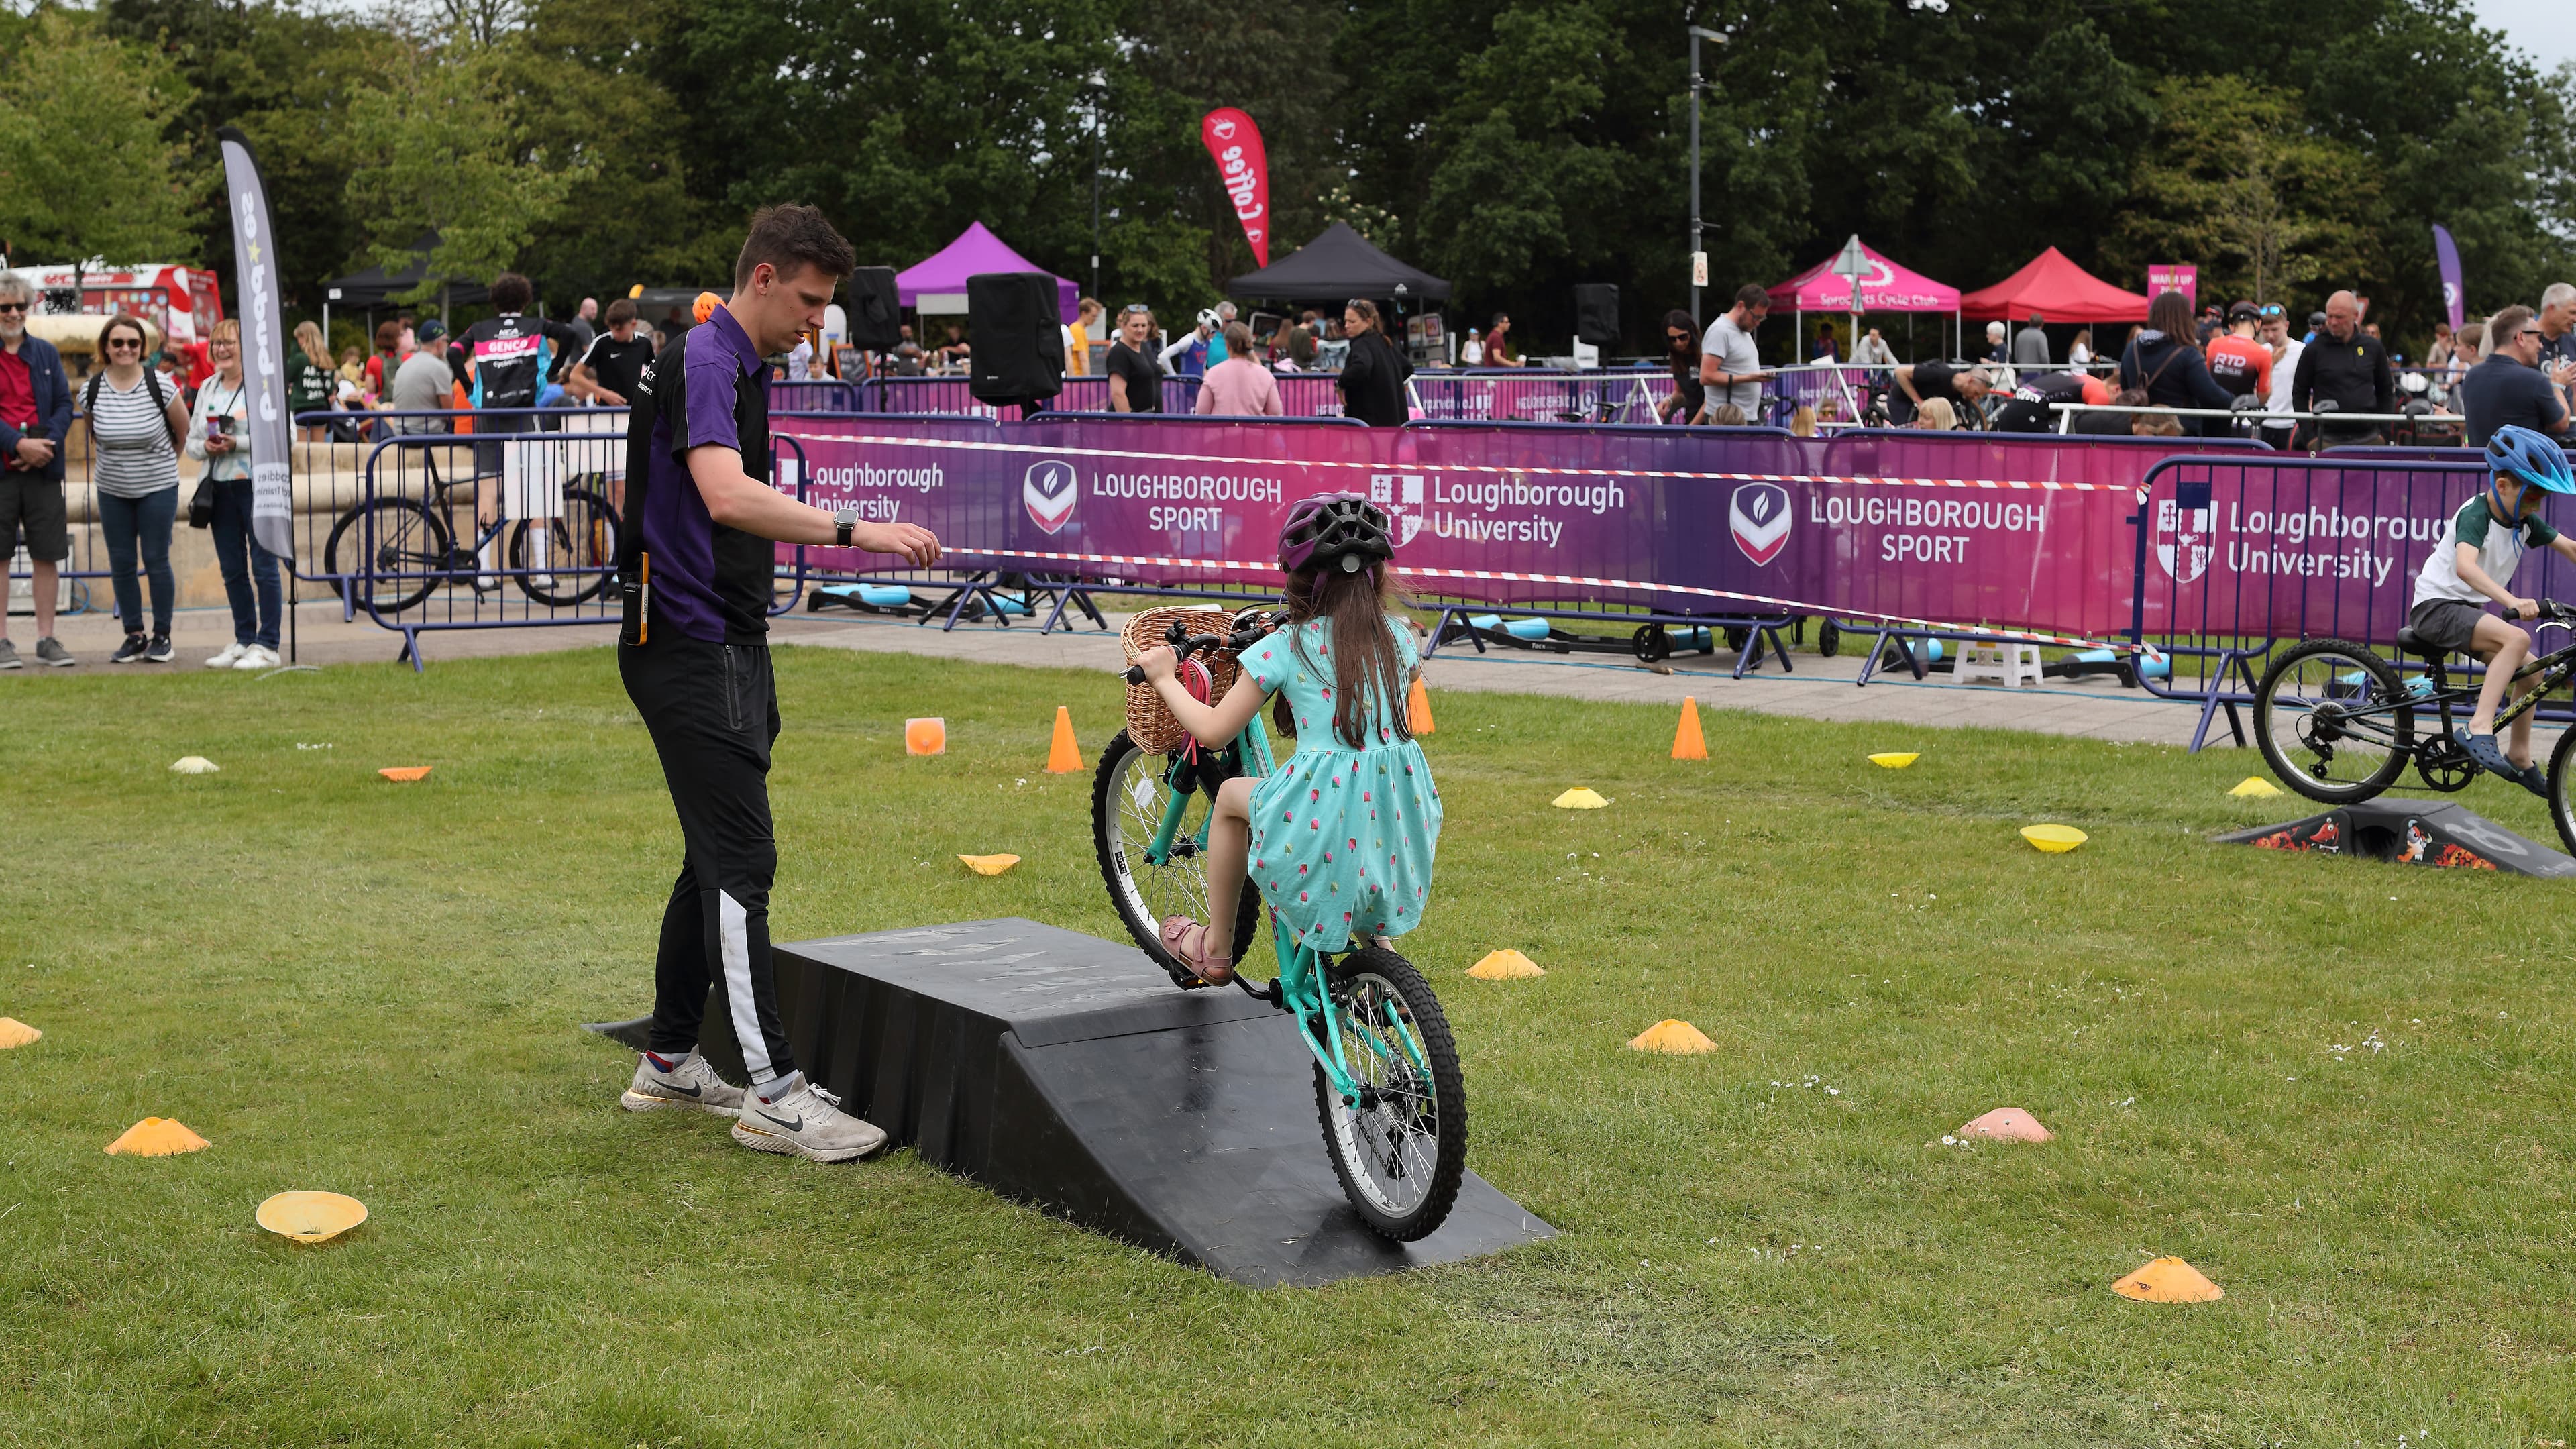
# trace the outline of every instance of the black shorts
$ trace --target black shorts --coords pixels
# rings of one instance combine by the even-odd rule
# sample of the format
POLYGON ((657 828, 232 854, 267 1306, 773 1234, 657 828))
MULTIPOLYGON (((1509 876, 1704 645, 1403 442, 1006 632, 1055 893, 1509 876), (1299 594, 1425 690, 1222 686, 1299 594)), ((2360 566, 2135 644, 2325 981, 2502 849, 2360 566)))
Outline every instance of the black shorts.
POLYGON ((23 527, 28 554, 36 562, 61 562, 69 556, 69 538, 64 487, 62 481, 20 475, 0 477, 0 556, 12 551, 12 542, 23 527))
POLYGON ((2407 623, 2417 637, 2427 644, 2450 652, 2467 653, 2479 621, 2488 616, 2480 605, 2453 599, 2430 599, 2417 604, 2410 612, 2407 623))

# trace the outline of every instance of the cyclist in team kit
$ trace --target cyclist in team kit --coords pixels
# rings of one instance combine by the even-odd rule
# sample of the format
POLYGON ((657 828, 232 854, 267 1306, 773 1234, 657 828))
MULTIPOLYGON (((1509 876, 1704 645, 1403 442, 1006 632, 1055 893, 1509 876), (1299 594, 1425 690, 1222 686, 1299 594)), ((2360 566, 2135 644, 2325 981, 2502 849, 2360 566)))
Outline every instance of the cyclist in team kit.
POLYGON ((2473 654, 2488 664, 2480 695, 2462 743, 2480 766, 2548 798, 2546 774, 2532 763, 2529 711, 2514 720, 2509 744, 2498 745, 2494 721, 2509 682, 2518 699, 2533 683, 2512 678, 2531 651, 2531 635, 2506 620, 2539 617, 2539 603, 2508 591, 2513 575, 2527 549, 2545 546, 2576 563, 2576 545, 2537 516, 2537 493, 2576 494, 2576 479, 2559 444, 2533 429, 2507 424, 2487 443, 2488 487, 2461 505, 2447 522, 2417 580, 2407 625, 2430 647, 2473 654), (2503 619, 2485 612, 2482 604, 2491 599, 2505 607, 2503 619))

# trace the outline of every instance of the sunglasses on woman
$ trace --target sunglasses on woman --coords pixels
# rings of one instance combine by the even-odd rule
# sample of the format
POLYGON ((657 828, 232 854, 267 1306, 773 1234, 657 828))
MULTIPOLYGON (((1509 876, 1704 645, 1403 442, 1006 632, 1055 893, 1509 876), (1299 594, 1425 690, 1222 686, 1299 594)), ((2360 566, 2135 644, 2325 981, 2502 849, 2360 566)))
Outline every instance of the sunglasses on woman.
POLYGON ((130 350, 141 351, 144 343, 137 338, 116 337, 109 340, 106 345, 109 351, 130 350))

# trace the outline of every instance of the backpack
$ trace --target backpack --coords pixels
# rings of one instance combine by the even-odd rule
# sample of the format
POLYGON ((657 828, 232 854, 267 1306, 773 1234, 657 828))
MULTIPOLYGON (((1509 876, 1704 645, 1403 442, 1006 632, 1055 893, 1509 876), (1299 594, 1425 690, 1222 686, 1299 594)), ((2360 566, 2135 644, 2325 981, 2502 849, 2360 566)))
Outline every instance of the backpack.
MULTIPOLYGON (((88 378, 83 391, 80 411, 83 416, 92 419, 93 450, 96 446, 94 418, 97 399, 104 382, 105 369, 103 367, 88 378)), ((155 405, 156 413, 162 417, 166 428, 168 394, 165 390, 157 368, 145 366, 142 370, 155 405)), ((184 428, 170 428, 171 443, 174 454, 180 451, 184 428)))

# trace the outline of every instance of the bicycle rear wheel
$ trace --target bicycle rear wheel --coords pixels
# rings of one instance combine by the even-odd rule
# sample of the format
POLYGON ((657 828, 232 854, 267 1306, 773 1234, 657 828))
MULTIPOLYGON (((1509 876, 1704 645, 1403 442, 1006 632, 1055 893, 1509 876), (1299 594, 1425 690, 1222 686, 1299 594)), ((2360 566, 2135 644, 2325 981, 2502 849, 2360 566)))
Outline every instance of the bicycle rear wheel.
MULTIPOLYGON (((1181 914, 1204 924, 1209 921, 1205 854, 1198 846, 1213 806, 1213 790, 1193 790, 1167 858, 1159 865, 1146 860, 1146 851, 1160 826, 1173 792, 1166 776, 1170 758, 1145 752, 1121 729, 1103 751, 1095 776, 1093 819, 1096 850, 1108 894, 1132 937, 1185 990, 1206 984, 1165 949, 1158 935, 1161 919, 1181 914)), ((1232 960, 1241 963, 1259 929, 1261 909, 1258 889, 1247 876, 1236 913, 1232 960)))
POLYGON ((1436 1231, 1453 1207, 1463 1178, 1467 1139, 1467 1114, 1462 1073, 1445 1013, 1415 967, 1391 949, 1375 945, 1348 954, 1326 970, 1343 1060, 1363 1089, 1358 1107, 1343 1102, 1319 1063, 1315 1069, 1317 1109, 1328 1154, 1350 1202, 1373 1230, 1397 1242, 1414 1242, 1436 1231))
POLYGON ((440 517, 415 499, 379 497, 342 515, 327 538, 323 558, 325 575, 339 580, 342 593, 352 606, 383 615, 397 614, 422 604, 444 579, 450 566, 451 535, 440 517))
POLYGON ((615 562, 618 522, 614 511, 603 497, 587 488, 573 487, 563 491, 561 515, 543 521, 543 534, 534 534, 535 523, 524 519, 513 526, 508 549, 508 563, 522 592, 536 603, 560 607, 573 606, 598 596, 606 587, 615 562), (541 557, 532 557, 532 535, 547 541, 541 557))
POLYGON ((2258 686, 2255 701, 2255 729, 2262 756, 2283 782, 2304 796, 2328 804, 2352 803, 2376 797, 2395 781, 2413 754, 2413 700, 2394 669, 2368 647, 2338 638, 2304 641, 2275 660, 2258 686))

